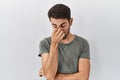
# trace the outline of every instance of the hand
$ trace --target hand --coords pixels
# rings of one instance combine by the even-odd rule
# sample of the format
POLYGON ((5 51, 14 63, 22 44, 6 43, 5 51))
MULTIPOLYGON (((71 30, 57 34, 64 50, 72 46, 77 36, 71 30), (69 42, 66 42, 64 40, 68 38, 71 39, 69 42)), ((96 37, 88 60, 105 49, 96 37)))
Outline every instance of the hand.
POLYGON ((55 28, 52 33, 52 42, 54 43, 58 43, 64 38, 65 34, 63 30, 59 27, 57 28, 55 28))
POLYGON ((44 76, 43 68, 42 67, 39 71, 39 74, 41 77, 44 76))
POLYGON ((55 79, 56 80, 63 80, 62 77, 64 75, 60 74, 56 74, 55 79))

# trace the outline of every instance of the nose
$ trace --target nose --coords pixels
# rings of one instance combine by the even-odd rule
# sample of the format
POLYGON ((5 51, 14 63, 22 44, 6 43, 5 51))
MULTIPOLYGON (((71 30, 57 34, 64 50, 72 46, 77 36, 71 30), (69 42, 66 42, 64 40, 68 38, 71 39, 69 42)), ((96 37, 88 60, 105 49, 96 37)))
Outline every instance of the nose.
POLYGON ((61 27, 59 28, 63 31, 65 30, 61 27))
POLYGON ((60 26, 55 27, 58 28, 62 30, 64 29, 60 26))

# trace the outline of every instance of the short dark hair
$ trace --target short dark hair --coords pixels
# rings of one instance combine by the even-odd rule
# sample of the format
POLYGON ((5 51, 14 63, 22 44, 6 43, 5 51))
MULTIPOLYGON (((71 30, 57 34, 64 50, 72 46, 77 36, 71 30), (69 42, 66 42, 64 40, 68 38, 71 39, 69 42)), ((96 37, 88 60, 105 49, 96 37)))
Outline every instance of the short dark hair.
POLYGON ((57 4, 55 5, 51 8, 49 9, 48 14, 49 19, 52 17, 58 19, 63 18, 64 19, 68 19, 68 21, 71 17, 71 12, 69 7, 63 4, 57 4))

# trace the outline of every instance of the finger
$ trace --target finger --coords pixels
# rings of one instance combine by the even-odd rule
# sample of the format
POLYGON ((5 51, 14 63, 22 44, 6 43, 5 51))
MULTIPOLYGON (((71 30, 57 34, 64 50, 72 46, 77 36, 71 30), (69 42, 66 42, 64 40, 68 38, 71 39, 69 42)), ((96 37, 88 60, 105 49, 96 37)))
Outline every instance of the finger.
POLYGON ((42 72, 39 73, 39 74, 41 77, 44 76, 42 72))
POLYGON ((44 76, 44 73, 42 68, 40 71, 40 75, 44 76))
POLYGON ((60 28, 58 27, 56 28, 54 28, 53 31, 54 33, 58 31, 57 30, 60 28))
POLYGON ((40 73, 43 73, 43 70, 41 68, 40 73))
POLYGON ((64 33, 60 36, 60 40, 61 40, 65 37, 65 33, 64 33))
POLYGON ((43 76, 41 72, 40 75, 41 78, 43 76))
POLYGON ((63 31, 59 31, 61 32, 57 35, 57 39, 58 38, 63 34, 65 33, 63 31))
POLYGON ((42 73, 40 72, 39 71, 39 76, 42 77, 42 73))
POLYGON ((59 34, 62 30, 60 27, 55 34, 57 37, 59 34))
POLYGON ((55 35, 56 31, 57 33, 58 28, 54 28, 52 34, 53 35, 55 35))
POLYGON ((42 78, 43 73, 43 69, 41 68, 39 71, 39 74, 42 78))

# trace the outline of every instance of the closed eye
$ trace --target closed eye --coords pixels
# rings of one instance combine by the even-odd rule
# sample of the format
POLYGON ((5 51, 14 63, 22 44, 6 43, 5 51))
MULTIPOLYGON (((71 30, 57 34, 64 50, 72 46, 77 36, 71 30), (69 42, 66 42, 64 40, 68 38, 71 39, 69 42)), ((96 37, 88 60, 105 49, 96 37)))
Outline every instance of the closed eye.
POLYGON ((61 28, 64 28, 65 26, 66 25, 61 25, 61 28))
POLYGON ((58 27, 54 24, 52 24, 53 29, 54 28, 56 28, 58 27))
POLYGON ((62 25, 61 23, 61 28, 64 28, 66 26, 64 22, 62 25))

